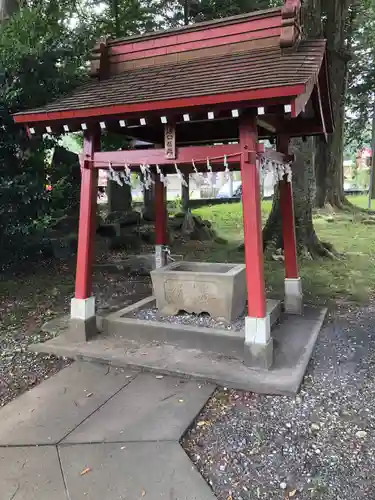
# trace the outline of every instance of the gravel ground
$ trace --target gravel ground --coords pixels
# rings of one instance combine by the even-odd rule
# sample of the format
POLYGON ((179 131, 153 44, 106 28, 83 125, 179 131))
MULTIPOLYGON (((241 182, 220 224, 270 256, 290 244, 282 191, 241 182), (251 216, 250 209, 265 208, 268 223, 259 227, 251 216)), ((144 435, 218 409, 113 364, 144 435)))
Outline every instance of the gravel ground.
POLYGON ((142 320, 156 321, 167 322, 173 324, 178 324, 199 327, 238 331, 243 330, 245 325, 245 316, 242 317, 230 324, 220 321, 218 321, 212 318, 207 314, 198 314, 200 315, 185 313, 181 313, 175 316, 160 316, 158 310, 155 308, 146 308, 133 312, 132 317, 142 320))
POLYGON ((195 425, 185 437, 183 444, 192 460, 212 487, 219 500, 246 500, 265 499, 269 500, 302 499, 347 500, 375 499, 375 301, 371 306, 364 308, 339 307, 322 332, 300 392, 296 398, 263 396, 232 390, 219 390, 198 418, 195 425))
MULTIPOLYGON (((32 343, 48 340, 51 336, 46 333, 40 333, 40 327, 47 321, 57 316, 68 313, 74 288, 75 262, 56 264, 46 262, 38 265, 33 271, 1 279, 0 284, 0 408, 23 392, 31 388, 44 379, 48 378, 70 363, 71 361, 53 356, 28 352, 27 347, 32 343)), ((125 271, 112 268, 109 272, 105 267, 96 269, 94 277, 94 294, 97 300, 99 312, 108 312, 146 297, 151 294, 150 279, 136 276, 129 277, 125 271)))

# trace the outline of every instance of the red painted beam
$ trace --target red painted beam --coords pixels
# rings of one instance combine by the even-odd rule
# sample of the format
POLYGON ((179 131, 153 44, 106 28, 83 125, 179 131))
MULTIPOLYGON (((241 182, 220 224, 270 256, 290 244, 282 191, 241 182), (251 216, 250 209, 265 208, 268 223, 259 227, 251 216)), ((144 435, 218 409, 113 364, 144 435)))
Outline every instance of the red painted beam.
MULTIPOLYGON (((223 158, 226 154, 229 163, 239 163, 241 155, 241 150, 239 144, 208 146, 194 146, 177 148, 177 159, 167 159, 165 156, 165 148, 138 150, 128 150, 108 152, 96 152, 93 157, 93 164, 95 168, 106 168, 110 162, 112 167, 122 167, 126 164, 138 166, 141 164, 160 165, 171 165, 192 164, 193 160, 197 163, 202 164, 206 163, 208 157, 212 164, 223 163, 223 158)), ((91 159, 83 156, 83 160, 91 159)))
MULTIPOLYGON (((269 99, 288 97, 293 98, 305 91, 305 85, 302 84, 242 91, 219 94, 173 99, 162 101, 157 101, 136 103, 71 110, 17 114, 13 116, 16 123, 30 123, 42 122, 46 123, 57 120, 70 120, 79 119, 83 120, 93 117, 120 115, 122 118, 126 114, 167 110, 175 110, 198 106, 206 106, 227 103, 235 103, 243 101, 267 101, 269 99)), ((252 104, 249 102, 248 107, 252 104)), ((264 102, 265 106, 268 104, 264 102)))

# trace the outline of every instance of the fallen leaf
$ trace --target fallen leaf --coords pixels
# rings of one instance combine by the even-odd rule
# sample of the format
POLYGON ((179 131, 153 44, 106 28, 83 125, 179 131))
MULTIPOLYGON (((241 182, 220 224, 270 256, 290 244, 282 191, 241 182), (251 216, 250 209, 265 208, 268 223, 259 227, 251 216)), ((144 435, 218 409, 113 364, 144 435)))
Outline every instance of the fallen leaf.
POLYGON ((86 468, 85 469, 81 471, 80 476, 82 476, 90 472, 91 470, 92 469, 88 467, 86 468))
POLYGON ((359 431, 356 433, 356 437, 362 439, 360 438, 365 438, 367 436, 367 432, 362 430, 363 431, 359 431))
POLYGON ((289 492, 289 496, 290 498, 295 496, 297 492, 297 491, 295 488, 294 490, 289 492))
POLYGON ((142 498, 146 495, 146 491, 144 490, 142 490, 141 494, 141 498, 142 498))
POLYGON ((92 396, 93 395, 92 391, 91 393, 88 393, 86 397, 88 398, 92 396))
POLYGON ((154 378, 158 379, 162 379, 165 377, 162 375, 158 375, 154 378))
POLYGON ((179 403, 183 403, 185 401, 183 399, 179 399, 179 403))
POLYGON ((198 427, 201 427, 206 425, 209 423, 206 421, 199 421, 197 424, 198 427))

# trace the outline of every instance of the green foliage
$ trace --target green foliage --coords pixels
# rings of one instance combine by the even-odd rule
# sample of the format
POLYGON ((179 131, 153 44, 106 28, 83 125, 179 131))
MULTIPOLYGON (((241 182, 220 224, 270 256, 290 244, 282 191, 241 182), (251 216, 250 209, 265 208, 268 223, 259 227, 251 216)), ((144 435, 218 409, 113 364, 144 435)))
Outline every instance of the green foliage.
POLYGON ((6 259, 22 257, 26 252, 25 244, 41 225, 34 221, 48 220, 51 197, 45 190, 46 178, 46 151, 54 145, 54 141, 48 138, 28 140, 23 129, 13 123, 11 113, 42 105, 61 94, 68 91, 87 77, 84 65, 87 52, 87 38, 83 32, 70 30, 54 16, 48 17, 42 9, 23 9, 0 27, 0 67, 4 76, 0 88, 0 103, 2 111, 0 121, 0 240, 3 263, 6 259))
POLYGON ((346 127, 346 144, 354 143, 355 147, 369 146, 371 143, 371 122, 375 101, 375 0, 361 0, 357 4, 351 32, 351 59, 349 67, 348 96, 347 104, 348 112, 346 127))
POLYGON ((1 101, 5 102, 11 112, 15 112, 32 107, 40 106, 62 94, 69 91, 87 77, 85 66, 88 53, 88 41, 85 33, 69 30, 57 20, 46 17, 40 9, 32 10, 23 9, 0 27, 0 66, 5 70, 5 83, 2 87, 1 96, 1 101))
MULTIPOLYGON (((122 37, 134 35, 148 31, 151 31, 160 26, 157 17, 159 9, 159 2, 156 0, 106 0, 101 3, 101 8, 94 17, 95 29, 102 36, 122 37)), ((95 1, 89 0, 86 4, 85 9, 94 11, 98 3, 95 1)))
POLYGON ((250 12, 255 10, 266 9, 270 7, 282 5, 284 0, 181 0, 177 1, 169 0, 161 0, 159 5, 160 13, 165 19, 167 26, 178 26, 183 24, 209 20, 250 12))

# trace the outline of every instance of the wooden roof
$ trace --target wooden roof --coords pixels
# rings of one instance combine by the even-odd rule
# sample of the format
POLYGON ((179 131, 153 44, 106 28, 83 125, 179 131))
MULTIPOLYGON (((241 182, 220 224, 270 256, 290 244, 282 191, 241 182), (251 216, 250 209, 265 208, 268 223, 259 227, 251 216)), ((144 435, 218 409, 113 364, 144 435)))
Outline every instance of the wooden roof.
MULTIPOLYGON (((78 129, 83 122, 114 120, 123 122, 154 114, 165 115, 172 114, 176 122, 176 114, 194 110, 198 114, 207 109, 258 107, 265 108, 279 104, 293 119, 305 112, 312 97, 318 100, 313 106, 318 120, 322 122, 321 133, 327 134, 332 128, 332 120, 326 66, 326 40, 312 40, 300 42, 300 0, 286 0, 283 8, 266 10, 194 25, 178 29, 109 41, 101 40, 94 49, 91 67, 91 81, 65 96, 43 107, 18 113, 14 117, 16 122, 24 123, 33 128, 43 125, 50 129, 64 126, 65 131, 78 129)), ((310 118, 314 113, 311 108, 308 112, 310 118)))
POLYGON ((236 92, 253 92, 258 99, 275 96, 293 96, 303 93, 309 82, 316 81, 324 57, 326 44, 325 40, 314 40, 301 43, 295 51, 285 54, 278 46, 220 56, 216 56, 193 60, 129 70, 104 80, 93 80, 67 96, 40 108, 26 112, 24 116, 41 114, 48 120, 69 118, 71 111, 77 111, 76 116, 87 117, 95 115, 115 114, 117 106, 119 112, 131 111, 134 104, 145 104, 135 109, 147 110, 160 109, 160 102, 164 102, 163 108, 179 107, 178 100, 209 96, 216 96, 214 101, 227 100, 228 94, 236 92), (266 95, 265 88, 270 90, 266 95))

